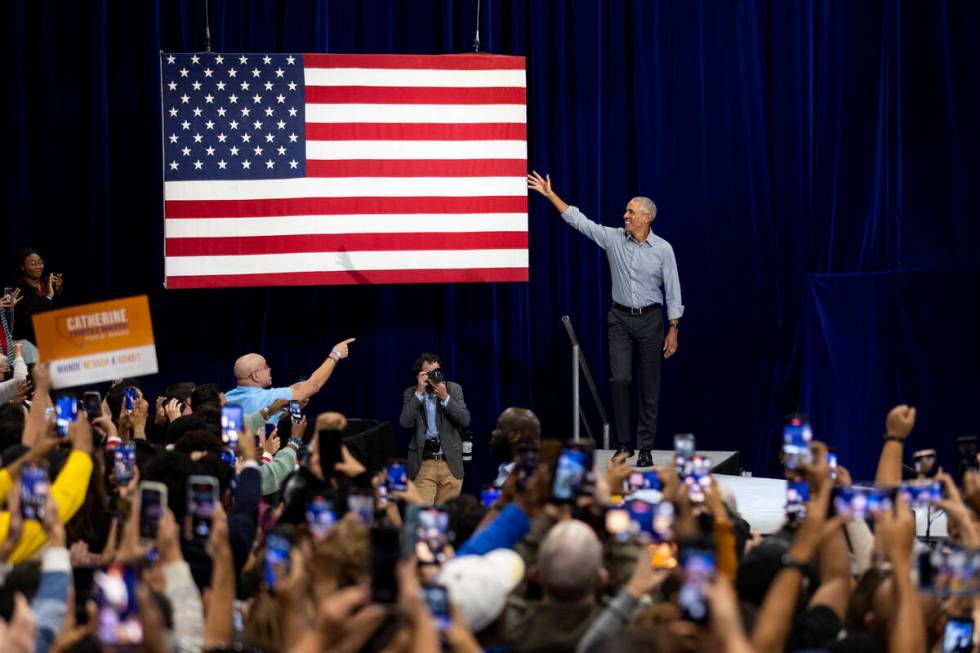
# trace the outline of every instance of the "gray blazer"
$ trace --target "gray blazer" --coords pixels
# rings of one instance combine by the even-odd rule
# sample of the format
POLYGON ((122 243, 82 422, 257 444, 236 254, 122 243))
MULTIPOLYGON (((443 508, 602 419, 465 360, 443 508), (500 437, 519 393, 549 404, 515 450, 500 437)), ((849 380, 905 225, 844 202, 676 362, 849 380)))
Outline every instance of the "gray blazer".
MULTIPOLYGON (((465 403, 462 389, 459 384, 450 381, 446 383, 450 398, 445 407, 437 399, 436 420, 442 448, 451 472, 457 478, 462 479, 464 475, 461 434, 470 425, 471 415, 465 403)), ((400 425, 407 429, 415 428, 415 435, 409 444, 406 459, 408 477, 414 481, 421 467, 423 450, 427 428, 426 416, 424 403, 415 396, 416 386, 412 385, 404 391, 402 408, 399 420, 400 425)))

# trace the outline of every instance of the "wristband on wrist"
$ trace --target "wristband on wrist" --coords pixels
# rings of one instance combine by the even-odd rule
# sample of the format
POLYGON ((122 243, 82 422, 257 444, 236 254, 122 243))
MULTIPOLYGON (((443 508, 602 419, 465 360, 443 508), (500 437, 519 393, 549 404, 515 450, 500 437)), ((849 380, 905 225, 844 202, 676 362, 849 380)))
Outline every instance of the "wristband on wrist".
POLYGON ((903 444, 904 442, 904 438, 900 436, 892 434, 887 434, 887 433, 883 435, 883 439, 885 442, 890 441, 894 441, 903 444))
POLYGON ((783 568, 792 568, 797 570, 805 576, 809 570, 809 564, 792 558, 788 553, 784 553, 781 557, 780 561, 783 568))
POLYGON ((339 351, 335 348, 330 351, 329 357, 334 358, 334 360, 339 362, 339 360, 343 357, 339 351))
POLYGON ((294 437, 290 437, 290 438, 287 444, 293 447, 298 450, 302 445, 302 440, 298 438, 294 437))

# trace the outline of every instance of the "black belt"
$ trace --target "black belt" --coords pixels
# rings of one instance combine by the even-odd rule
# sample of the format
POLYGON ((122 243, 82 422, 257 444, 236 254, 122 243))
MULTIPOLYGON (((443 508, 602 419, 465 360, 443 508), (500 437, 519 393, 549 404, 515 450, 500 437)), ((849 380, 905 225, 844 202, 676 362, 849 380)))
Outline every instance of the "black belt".
POLYGON ((423 454, 423 460, 447 460, 446 455, 442 453, 433 453, 429 454, 423 454))
POLYGON ((616 309, 630 314, 641 315, 655 309, 661 309, 661 303, 654 303, 644 307, 635 308, 623 305, 613 302, 612 306, 616 309))

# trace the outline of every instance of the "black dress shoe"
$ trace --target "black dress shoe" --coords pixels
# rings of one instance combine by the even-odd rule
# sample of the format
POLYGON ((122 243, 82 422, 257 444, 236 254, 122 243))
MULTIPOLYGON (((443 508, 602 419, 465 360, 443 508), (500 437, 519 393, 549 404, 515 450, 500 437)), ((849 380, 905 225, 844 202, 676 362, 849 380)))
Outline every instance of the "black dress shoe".
POLYGON ((653 461, 651 451, 649 448, 645 447, 640 449, 636 464, 636 467, 649 467, 653 466, 653 461))
POLYGON ((634 450, 626 447, 620 446, 613 455, 614 458, 625 458, 627 459, 633 456, 634 450))

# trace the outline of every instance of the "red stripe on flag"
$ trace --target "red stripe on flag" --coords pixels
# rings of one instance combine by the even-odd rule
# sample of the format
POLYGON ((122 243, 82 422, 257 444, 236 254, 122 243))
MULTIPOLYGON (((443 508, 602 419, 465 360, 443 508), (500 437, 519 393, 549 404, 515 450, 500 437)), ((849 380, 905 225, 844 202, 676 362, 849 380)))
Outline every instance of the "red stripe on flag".
POLYGON ((526 104, 525 89, 518 87, 478 87, 474 88, 454 87, 412 87, 370 86, 306 86, 305 91, 306 102, 313 104, 459 104, 489 105, 496 104, 526 104))
POLYGON ((306 139, 312 140, 526 140, 526 125, 522 123, 384 123, 306 123, 306 139))
POLYGON ((444 55, 360 55, 328 54, 303 54, 303 65, 308 68, 359 68, 406 69, 471 70, 525 70, 525 57, 478 54, 444 55))
POLYGON ((166 256, 217 256, 333 252, 389 251, 513 249, 528 249, 528 232, 474 232, 454 233, 438 232, 434 233, 398 233, 298 234, 286 236, 180 238, 166 239, 166 256))
POLYGON ((471 268, 467 269, 428 270, 372 270, 276 273, 241 275, 179 276, 167 277, 166 285, 169 289, 252 287, 261 286, 346 285, 427 283, 474 283, 497 282, 528 282, 528 268, 471 268))
POLYGON ((386 160, 308 160, 307 165, 307 176, 312 177, 503 177, 523 176, 527 174, 527 159, 462 159, 440 160, 386 160))
POLYGON ((236 218, 303 215, 422 214, 526 213, 528 209, 527 196, 481 196, 477 197, 356 197, 244 200, 171 200, 165 202, 165 217, 170 218, 236 218))

